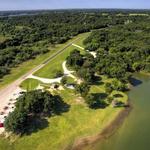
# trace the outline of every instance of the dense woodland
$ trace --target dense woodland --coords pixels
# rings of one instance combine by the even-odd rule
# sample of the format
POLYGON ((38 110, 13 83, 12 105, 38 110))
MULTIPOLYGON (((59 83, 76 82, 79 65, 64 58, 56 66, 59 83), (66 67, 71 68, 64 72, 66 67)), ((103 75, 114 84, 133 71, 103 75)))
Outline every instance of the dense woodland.
POLYGON ((96 73, 100 75, 106 75, 111 78, 116 78, 125 83, 129 81, 130 77, 133 72, 140 72, 138 71, 150 72, 150 22, 146 21, 146 22, 142 21, 136 25, 135 23, 128 23, 124 25, 120 25, 114 26, 110 28, 102 29, 92 32, 90 36, 84 40, 85 47, 86 45, 86 50, 95 51, 98 56, 94 59, 93 55, 87 54, 82 56, 78 50, 74 50, 67 59, 67 63, 74 68, 77 72, 78 76, 82 78, 87 82, 91 82, 95 80, 94 76, 96 73))
MULTIPOLYGON (((149 16, 148 17, 149 12, 141 12, 147 14, 143 16, 138 15, 136 16, 129 15, 130 11, 129 12, 123 11, 122 12, 116 11, 111 11, 105 12, 97 10, 69 10, 64 11, 47 11, 43 13, 40 12, 36 13, 29 12, 30 15, 20 16, 5 16, 0 18, 0 78, 9 73, 12 67, 16 67, 19 64, 23 62, 36 57, 37 55, 45 53, 49 51, 48 46, 59 43, 63 43, 77 34, 93 30, 93 29, 110 28, 115 25, 116 31, 114 28, 114 33, 117 37, 118 29, 122 28, 121 25, 129 24, 128 31, 129 29, 131 34, 132 32, 136 31, 139 36, 138 38, 140 39, 142 33, 139 31, 144 30, 148 33, 149 29, 143 29, 148 26, 149 16)), ((92 44, 92 49, 99 48, 97 43, 92 44)), ((108 43, 104 44, 103 41, 103 47, 107 47, 108 43)), ((87 39, 86 45, 90 48, 87 39)), ((124 27, 125 31, 127 31, 126 27, 124 27)), ((123 29, 119 32, 124 32, 123 29)), ((129 42, 132 37, 130 36, 129 42)), ((7 11, 6 14, 10 14, 7 11)), ((119 39, 123 41, 125 39, 119 39)), ((17 12, 13 12, 16 14, 17 15, 17 12)), ((125 34, 129 34, 129 31, 128 32, 125 34)), ((133 39, 136 35, 135 33, 133 39)), ((102 43, 98 43, 99 45, 102 43)))
POLYGON ((123 81, 128 81, 129 78, 132 72, 140 72, 138 71, 150 72, 150 21, 149 18, 146 22, 141 20, 138 24, 133 23, 129 23, 125 25, 120 25, 105 29, 100 30, 98 31, 94 31, 84 42, 85 46, 86 44, 86 49, 97 52, 97 58, 93 61, 95 61, 95 69, 99 74, 103 74, 108 76, 109 77, 116 78, 123 81))

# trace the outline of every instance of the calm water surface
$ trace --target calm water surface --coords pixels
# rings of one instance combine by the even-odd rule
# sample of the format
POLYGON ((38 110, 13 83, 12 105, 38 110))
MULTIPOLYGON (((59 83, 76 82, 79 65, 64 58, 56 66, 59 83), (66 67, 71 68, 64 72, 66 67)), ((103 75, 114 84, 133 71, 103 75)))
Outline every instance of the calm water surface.
POLYGON ((108 139, 102 141, 93 145, 89 148, 87 149, 92 150, 150 150, 150 77, 146 76, 138 75, 135 77, 139 79, 143 82, 142 83, 133 88, 129 93, 129 97, 132 102, 133 106, 133 109, 130 114, 126 119, 125 121, 118 131, 112 136, 108 139))

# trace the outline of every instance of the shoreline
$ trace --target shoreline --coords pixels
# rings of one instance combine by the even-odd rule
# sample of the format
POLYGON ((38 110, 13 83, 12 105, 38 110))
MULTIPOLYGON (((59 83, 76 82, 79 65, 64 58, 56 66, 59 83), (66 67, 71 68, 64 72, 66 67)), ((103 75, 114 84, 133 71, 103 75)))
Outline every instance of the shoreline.
POLYGON ((129 101, 128 99, 128 107, 126 107, 122 110, 119 111, 117 115, 112 122, 108 125, 99 133, 95 135, 84 137, 85 138, 76 139, 72 145, 68 146, 65 150, 82 150, 88 146, 94 144, 94 143, 103 139, 106 139, 113 135, 116 131, 121 125, 124 121, 131 111, 133 107, 132 106, 130 102, 129 101))

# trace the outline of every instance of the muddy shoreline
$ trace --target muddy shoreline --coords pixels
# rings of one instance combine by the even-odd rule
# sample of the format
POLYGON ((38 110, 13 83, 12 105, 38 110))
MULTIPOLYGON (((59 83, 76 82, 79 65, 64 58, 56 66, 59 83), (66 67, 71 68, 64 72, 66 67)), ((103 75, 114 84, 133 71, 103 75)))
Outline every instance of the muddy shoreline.
POLYGON ((94 143, 103 139, 107 139, 108 138, 115 133, 115 132, 122 124, 127 116, 128 116, 132 109, 133 108, 130 102, 128 102, 128 107, 126 107, 122 110, 119 113, 115 119, 107 126, 103 129, 101 133, 98 134, 93 136, 89 136, 84 138, 77 139, 73 144, 74 145, 67 146, 69 147, 65 149, 67 150, 82 150, 86 148, 88 146, 94 144, 94 143))

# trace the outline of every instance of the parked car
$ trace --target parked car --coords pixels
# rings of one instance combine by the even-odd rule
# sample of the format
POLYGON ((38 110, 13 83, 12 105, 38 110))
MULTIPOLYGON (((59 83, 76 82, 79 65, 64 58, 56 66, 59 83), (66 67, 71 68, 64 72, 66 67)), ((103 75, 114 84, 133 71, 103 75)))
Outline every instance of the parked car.
POLYGON ((4 124, 2 123, 0 123, 0 128, 4 127, 4 124))

